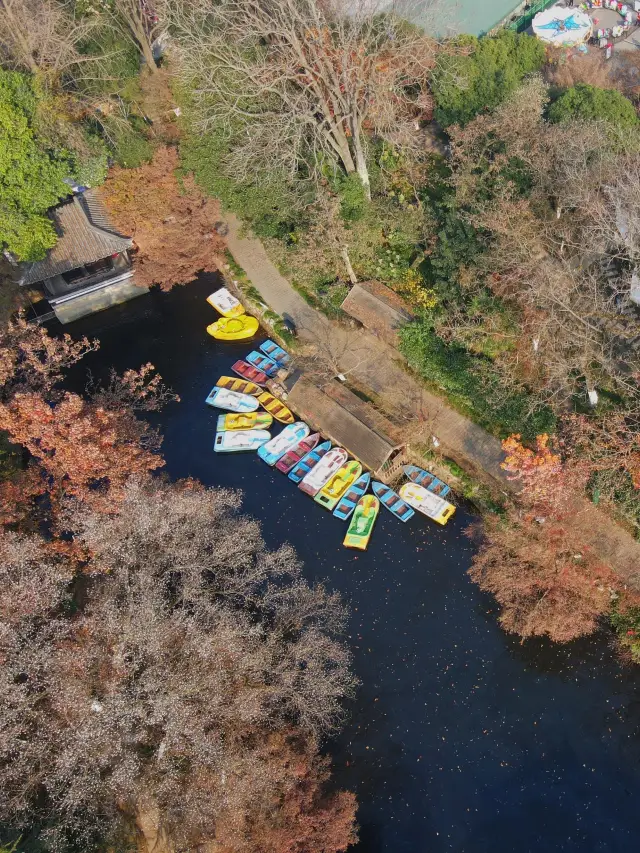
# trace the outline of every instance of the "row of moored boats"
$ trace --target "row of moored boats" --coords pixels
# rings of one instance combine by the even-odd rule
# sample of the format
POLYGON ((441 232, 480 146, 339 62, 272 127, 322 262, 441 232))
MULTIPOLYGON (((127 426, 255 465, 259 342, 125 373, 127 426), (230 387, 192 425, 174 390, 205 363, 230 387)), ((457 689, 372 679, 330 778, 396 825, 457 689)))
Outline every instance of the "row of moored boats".
POLYGON ((296 421, 292 412, 279 400, 264 388, 268 380, 291 364, 291 357, 275 342, 267 340, 243 359, 235 362, 231 369, 235 376, 221 376, 206 399, 206 403, 223 411, 218 418, 214 450, 219 453, 255 451, 262 460, 288 477, 298 488, 339 519, 350 523, 344 541, 345 546, 366 550, 381 504, 401 521, 406 522, 418 511, 440 524, 445 525, 456 510, 445 498, 450 488, 431 473, 414 465, 406 465, 403 470, 409 480, 396 492, 384 483, 373 480, 357 460, 349 459, 347 451, 341 447, 334 447, 302 421, 296 421), (284 424, 284 428, 274 437, 269 430, 274 420, 284 424))
MULTIPOLYGON (((322 440, 320 433, 312 433, 305 421, 296 421, 291 410, 264 388, 268 380, 291 365, 291 356, 274 341, 268 340, 230 367, 235 376, 221 376, 205 401, 223 412, 218 418, 214 450, 218 453, 235 453, 255 450, 264 462, 282 472, 304 492, 342 521, 350 522, 343 544, 350 548, 367 549, 381 504, 401 521, 406 522, 418 511, 439 524, 446 524, 456 510, 446 499, 450 487, 432 474, 415 465, 406 465, 403 470, 409 480, 397 492, 385 484, 371 479, 371 474, 363 472, 361 463, 348 457, 347 450, 322 440), (269 430, 275 419, 286 426, 278 435, 272 436, 269 430)), ((245 314, 243 306, 225 287, 208 296, 207 301, 223 315, 223 319, 256 319, 245 314)), ((221 340, 239 340, 250 335, 225 338, 213 331, 220 331, 222 319, 206 330, 221 340)))

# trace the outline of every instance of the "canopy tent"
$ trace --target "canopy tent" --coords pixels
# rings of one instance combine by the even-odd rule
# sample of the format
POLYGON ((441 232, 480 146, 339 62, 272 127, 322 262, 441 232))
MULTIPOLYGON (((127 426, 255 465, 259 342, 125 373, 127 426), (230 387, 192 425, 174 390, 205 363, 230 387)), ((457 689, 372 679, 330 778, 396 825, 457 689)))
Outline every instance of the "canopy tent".
POLYGON ((533 31, 537 38, 555 47, 570 47, 582 44, 592 35, 592 20, 586 13, 578 9, 568 8, 557 6, 552 7, 537 14, 533 20, 532 25, 533 31))

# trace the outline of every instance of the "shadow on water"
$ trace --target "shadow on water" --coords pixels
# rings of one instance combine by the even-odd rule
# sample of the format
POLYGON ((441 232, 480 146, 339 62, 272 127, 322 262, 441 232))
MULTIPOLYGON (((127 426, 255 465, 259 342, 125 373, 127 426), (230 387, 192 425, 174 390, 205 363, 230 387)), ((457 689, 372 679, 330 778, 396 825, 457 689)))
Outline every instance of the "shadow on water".
POLYGON ((154 293, 69 326, 68 332, 99 337, 103 346, 74 370, 70 382, 76 389, 84 387, 87 366, 98 376, 151 361, 182 398, 153 419, 163 432, 167 472, 173 477, 193 476, 205 483, 243 489, 245 511, 261 520, 268 546, 290 541, 303 559, 307 576, 339 590, 351 608, 349 634, 356 672, 362 683, 344 731, 331 746, 338 782, 358 791, 361 832, 360 853, 581 851, 628 851, 640 835, 640 671, 619 665, 604 633, 560 648, 542 641, 523 644, 498 628, 496 607, 466 577, 473 546, 461 533, 472 519, 462 508, 444 530, 419 517, 404 525, 382 510, 368 552, 359 555, 341 548, 344 527, 253 455, 215 455, 212 450, 217 413, 203 404, 217 377, 250 348, 248 344, 218 344, 204 332, 215 315, 203 299, 215 287, 212 275, 167 295, 154 293))

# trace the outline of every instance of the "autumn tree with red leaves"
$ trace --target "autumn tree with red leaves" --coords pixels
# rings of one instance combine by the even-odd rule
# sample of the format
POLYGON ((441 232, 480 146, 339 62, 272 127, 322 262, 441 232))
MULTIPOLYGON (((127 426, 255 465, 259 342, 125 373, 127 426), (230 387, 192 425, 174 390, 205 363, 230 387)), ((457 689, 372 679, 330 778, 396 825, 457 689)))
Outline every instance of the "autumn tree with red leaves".
POLYGON ((524 638, 545 635, 557 642, 566 642, 597 629, 599 618, 609 610, 615 593, 616 579, 612 571, 588 550, 576 543, 575 533, 566 525, 549 519, 541 522, 510 513, 506 520, 489 519, 486 523, 483 540, 474 558, 470 576, 483 589, 493 594, 501 607, 500 622, 505 629, 524 638))
POLYGON ((184 177, 179 185, 176 173, 180 163, 176 148, 162 147, 156 150, 152 162, 134 169, 112 168, 100 193, 112 220, 123 233, 132 235, 136 249, 134 257, 135 281, 142 286, 158 285, 164 290, 169 290, 176 284, 184 284, 193 280, 199 273, 217 270, 224 250, 224 241, 214 230, 221 213, 217 201, 204 196, 191 177, 184 177))
POLYGON ((609 610, 613 599, 617 598, 619 582, 611 568, 596 557, 582 540, 580 515, 587 473, 582 466, 566 464, 552 446, 548 435, 537 436, 534 448, 523 446, 518 435, 512 435, 501 443, 507 456, 502 466, 522 487, 517 499, 502 519, 487 517, 478 552, 474 556, 470 576, 485 590, 494 594, 501 607, 500 621, 504 628, 525 638, 544 634, 558 642, 565 642, 596 630, 599 618, 609 610))
POLYGON ((76 341, 67 334, 57 337, 51 337, 45 328, 36 324, 27 322, 23 316, 19 316, 0 329, 0 399, 5 403, 17 392, 46 392, 50 394, 63 377, 65 370, 80 360, 88 353, 97 349, 99 345, 97 341, 91 341, 85 337, 76 341))
POLYGON ((155 470, 165 464, 158 453, 161 438, 144 422, 139 420, 126 408, 112 410, 67 392, 58 402, 51 404, 36 393, 19 393, 8 405, 0 404, 0 429, 6 430, 12 441, 25 447, 42 473, 43 482, 42 491, 48 491, 56 502, 64 495, 73 495, 107 510, 120 500, 123 487, 130 476, 155 470))
POLYGON ((5 471, 0 484, 0 523, 26 523, 38 497, 47 493, 50 499, 49 510, 55 512, 63 495, 74 495, 105 511, 111 510, 120 499, 123 486, 129 476, 153 471, 165 463, 158 453, 161 441, 159 434, 135 416, 136 411, 157 409, 176 396, 165 387, 149 363, 138 371, 128 370, 121 377, 113 373, 105 387, 91 387, 89 399, 59 390, 66 369, 97 348, 98 344, 85 338, 75 342, 68 334, 52 338, 44 328, 17 318, 0 333, 0 427, 13 445, 23 448, 28 457, 28 465, 18 470, 5 471))

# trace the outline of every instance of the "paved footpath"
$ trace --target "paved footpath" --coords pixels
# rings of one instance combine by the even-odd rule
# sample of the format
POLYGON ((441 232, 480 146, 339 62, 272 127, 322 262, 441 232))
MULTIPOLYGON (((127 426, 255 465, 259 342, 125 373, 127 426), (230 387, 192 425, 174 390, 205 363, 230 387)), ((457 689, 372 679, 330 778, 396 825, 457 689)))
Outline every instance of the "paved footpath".
MULTIPOLYGON (((280 315, 288 314, 297 325, 301 339, 314 345, 323 356, 362 388, 374 393, 383 408, 406 420, 408 433, 415 429, 419 418, 428 436, 437 436, 444 455, 453 459, 471 474, 486 480, 487 476, 504 491, 512 491, 515 485, 508 481, 500 465, 504 457, 499 440, 449 406, 440 398, 430 393, 406 371, 399 353, 365 330, 353 331, 330 321, 321 313, 307 304, 271 262, 261 242, 256 238, 243 233, 243 227, 236 217, 228 214, 229 233, 227 237, 228 248, 269 307, 280 315)), ((620 575, 628 582, 640 589, 640 543, 590 503, 585 501, 582 527, 588 531, 583 537, 596 553, 612 563, 620 575)))

